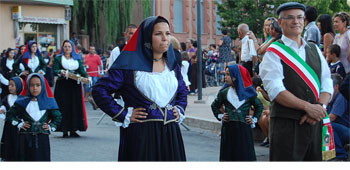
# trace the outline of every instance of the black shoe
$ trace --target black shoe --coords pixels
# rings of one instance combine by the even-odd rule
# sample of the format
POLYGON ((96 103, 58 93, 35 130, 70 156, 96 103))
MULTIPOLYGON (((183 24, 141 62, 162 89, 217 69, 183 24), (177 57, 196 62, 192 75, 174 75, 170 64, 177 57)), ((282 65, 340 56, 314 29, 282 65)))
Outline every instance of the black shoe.
POLYGON ((270 146, 268 142, 265 146, 265 147, 270 148, 268 147, 270 146))
POLYGON ((263 146, 267 146, 265 145, 269 144, 269 140, 265 140, 258 145, 263 146))
POLYGON ((68 133, 63 133, 63 138, 68 138, 68 133))
POLYGON ((75 132, 70 132, 70 136, 73 137, 80 137, 80 135, 79 135, 75 132))

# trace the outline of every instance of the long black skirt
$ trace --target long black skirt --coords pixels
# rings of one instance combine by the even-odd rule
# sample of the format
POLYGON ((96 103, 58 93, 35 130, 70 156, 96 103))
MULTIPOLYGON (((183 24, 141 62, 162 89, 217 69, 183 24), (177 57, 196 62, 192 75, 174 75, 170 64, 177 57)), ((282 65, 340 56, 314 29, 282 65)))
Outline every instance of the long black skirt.
POLYGON ((181 133, 178 123, 174 122, 164 125, 163 122, 159 122, 153 121, 155 122, 134 123, 130 124, 128 128, 122 128, 121 126, 119 153, 118 160, 121 161, 186 161, 185 151, 181 133))
POLYGON ((59 107, 59 109, 62 114, 62 120, 60 125, 57 130, 58 131, 86 131, 87 127, 87 120, 86 116, 85 105, 83 101, 82 88, 81 84, 77 84, 77 81, 71 79, 65 80, 67 79, 57 79, 54 94, 57 103, 59 107))
POLYGON ((19 138, 18 129, 17 127, 12 125, 10 121, 5 121, 4 129, 3 132, 1 140, 1 157, 3 161, 15 161, 19 160, 18 152, 19 146, 19 138))
POLYGON ((50 161, 50 148, 49 135, 47 134, 39 134, 35 135, 29 134, 20 134, 19 137, 19 160, 17 161, 50 161))
POLYGON ((239 121, 231 121, 227 122, 224 122, 222 127, 221 134, 220 157, 220 161, 256 161, 256 157, 254 148, 254 144, 253 135, 251 127, 247 124, 239 121))

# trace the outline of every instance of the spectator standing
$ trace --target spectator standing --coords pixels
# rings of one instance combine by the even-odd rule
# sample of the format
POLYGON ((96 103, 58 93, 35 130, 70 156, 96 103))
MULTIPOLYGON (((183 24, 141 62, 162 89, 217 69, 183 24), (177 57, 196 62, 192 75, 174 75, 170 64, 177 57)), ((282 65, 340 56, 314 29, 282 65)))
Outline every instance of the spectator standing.
MULTIPOLYGON (((267 47, 273 42, 274 42, 274 39, 272 35, 271 34, 271 23, 274 21, 276 21, 276 19, 272 17, 268 17, 265 21, 264 24, 264 28, 263 32, 264 30, 265 41, 262 45, 257 48, 257 54, 262 56, 263 57, 263 55, 266 51, 267 47)), ((261 61, 262 59, 262 58, 260 59, 261 61)))
POLYGON ((225 29, 222 30, 223 37, 219 40, 218 44, 219 48, 219 62, 223 64, 223 68, 227 68, 225 67, 228 66, 228 62, 232 61, 233 59, 231 55, 231 45, 232 41, 230 37, 228 35, 228 31, 225 29))
POLYGON ((338 73, 344 80, 346 73, 345 75, 345 70, 342 64, 339 59, 340 53, 340 47, 336 44, 332 44, 334 45, 330 45, 327 49, 327 53, 326 59, 330 61, 329 66, 332 74, 333 73, 338 73))
POLYGON ((118 46, 113 49, 110 55, 109 60, 109 69, 113 64, 116 59, 117 59, 121 52, 124 47, 130 39, 135 32, 136 32, 137 28, 137 26, 133 24, 130 24, 127 28, 125 32, 124 31, 124 36, 126 41, 121 45, 118 46))
MULTIPOLYGON (((254 64, 253 61, 256 60, 257 55, 255 45, 256 39, 253 40, 249 38, 249 35, 253 33, 249 31, 249 27, 248 25, 243 23, 238 26, 238 32, 239 36, 241 39, 241 47, 240 62, 249 72, 252 78, 253 76, 253 68, 254 64)), ((220 56, 221 58, 221 54, 219 54, 220 56)))
POLYGON ((88 100, 91 95, 91 89, 96 83, 101 75, 102 69, 102 64, 101 59, 99 55, 95 54, 95 48, 94 46, 90 46, 89 49, 89 54, 85 55, 85 59, 86 69, 87 74, 92 78, 92 82, 90 86, 89 84, 87 87, 87 92, 85 96, 88 100))
POLYGON ((74 44, 75 46, 80 45, 79 40, 76 33, 74 32, 72 32, 71 37, 71 39, 70 39, 74 44))
POLYGON ((350 29, 347 28, 347 26, 349 26, 350 21, 350 17, 347 13, 343 12, 341 12, 336 14, 335 14, 333 18, 334 23, 334 27, 336 31, 340 31, 338 32, 340 33, 336 34, 333 44, 337 44, 341 47, 340 60, 342 63, 345 69, 345 72, 348 73, 350 72, 350 29))
MULTIPOLYGON (((320 15, 317 21, 317 23, 318 27, 321 32, 321 39, 320 46, 319 46, 324 56, 326 56, 327 48, 332 44, 333 44, 335 33, 333 27, 332 21, 332 17, 330 15, 326 14, 321 14, 323 15, 320 15)), ((327 62, 330 62, 328 59, 327 62)))
POLYGON ((305 41, 312 42, 316 44, 318 46, 320 46, 321 39, 321 35, 320 31, 317 26, 315 20, 317 19, 318 13, 316 8, 311 6, 307 6, 305 13, 305 23, 306 25, 305 29, 304 36, 305 41))

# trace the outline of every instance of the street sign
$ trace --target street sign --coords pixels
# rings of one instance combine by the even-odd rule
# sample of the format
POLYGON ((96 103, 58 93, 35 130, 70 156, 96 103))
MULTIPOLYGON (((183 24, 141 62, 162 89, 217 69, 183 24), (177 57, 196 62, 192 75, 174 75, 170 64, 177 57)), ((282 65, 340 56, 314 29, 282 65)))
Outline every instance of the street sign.
POLYGON ((21 6, 15 6, 13 7, 12 8, 12 18, 13 20, 17 20, 21 18, 21 6))

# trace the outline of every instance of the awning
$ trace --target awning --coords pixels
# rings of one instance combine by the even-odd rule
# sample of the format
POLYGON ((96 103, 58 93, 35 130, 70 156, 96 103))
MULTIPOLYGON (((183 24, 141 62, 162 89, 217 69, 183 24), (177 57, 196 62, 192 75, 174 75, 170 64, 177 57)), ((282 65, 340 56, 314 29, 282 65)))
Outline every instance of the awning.
POLYGON ((49 18, 35 17, 27 16, 23 16, 17 20, 20 22, 37 23, 54 24, 66 24, 66 20, 63 18, 49 18))

